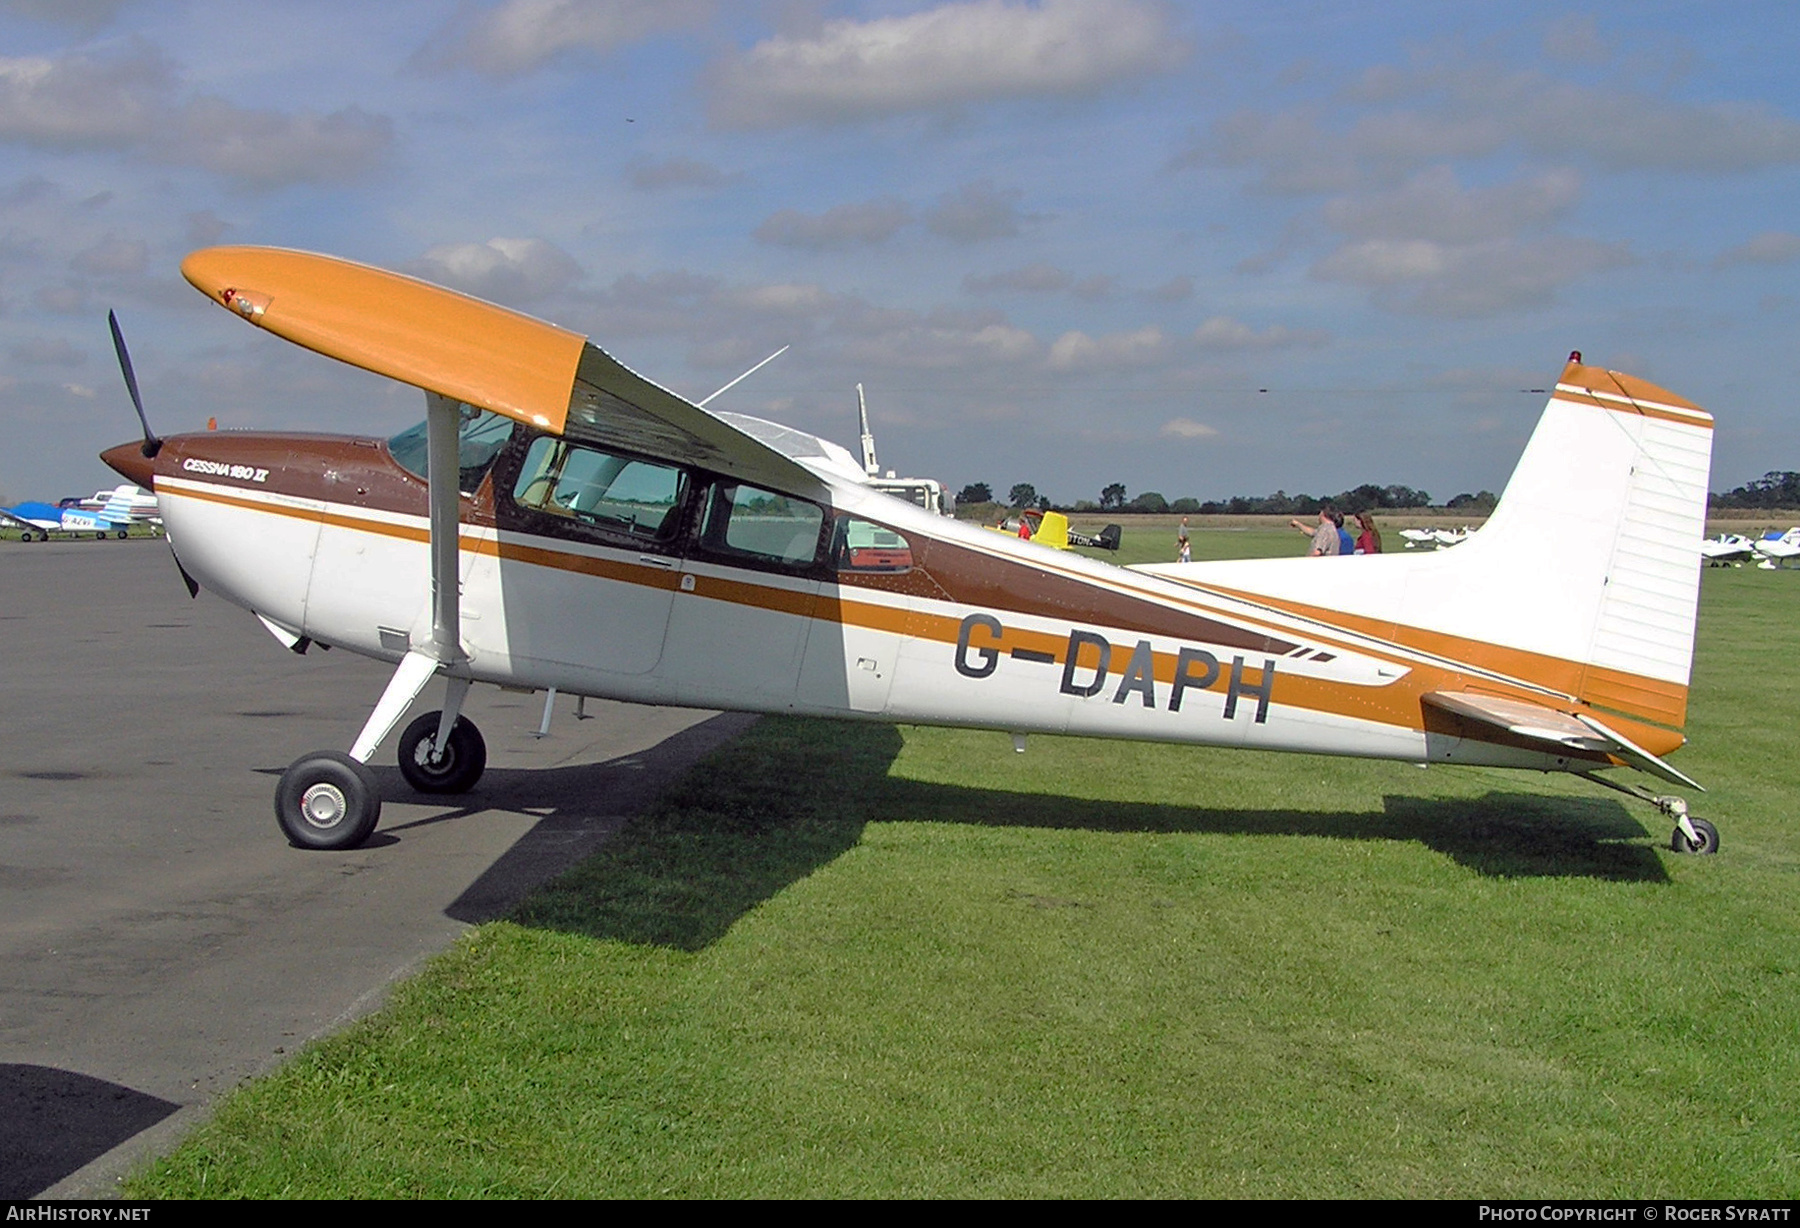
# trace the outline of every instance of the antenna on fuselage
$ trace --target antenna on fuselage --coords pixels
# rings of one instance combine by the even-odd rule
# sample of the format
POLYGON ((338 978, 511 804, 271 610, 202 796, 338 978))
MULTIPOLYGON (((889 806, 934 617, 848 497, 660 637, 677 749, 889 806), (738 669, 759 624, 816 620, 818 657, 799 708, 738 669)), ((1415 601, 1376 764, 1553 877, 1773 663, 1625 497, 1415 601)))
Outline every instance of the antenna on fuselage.
POLYGON ((856 386, 861 433, 862 462, 866 474, 871 477, 879 476, 879 468, 874 439, 868 421, 863 385, 859 382, 856 386))
POLYGON ((785 345, 732 380, 705 398, 695 403, 699 407, 705 407, 708 403, 784 353, 791 346, 785 345))

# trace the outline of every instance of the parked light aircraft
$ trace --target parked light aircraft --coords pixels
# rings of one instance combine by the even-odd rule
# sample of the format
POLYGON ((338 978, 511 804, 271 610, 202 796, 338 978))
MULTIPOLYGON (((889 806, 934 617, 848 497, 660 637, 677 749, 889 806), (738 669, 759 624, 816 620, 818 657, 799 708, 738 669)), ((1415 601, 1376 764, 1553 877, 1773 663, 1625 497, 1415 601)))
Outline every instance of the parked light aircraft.
POLYGON ((304 347, 425 389, 426 423, 391 440, 243 432, 154 437, 104 454, 117 471, 155 491, 184 576, 251 610, 296 652, 316 641, 395 663, 395 672, 349 750, 306 753, 285 770, 275 792, 279 824, 296 846, 331 849, 359 845, 377 825, 382 800, 368 762, 434 676, 445 677, 443 708, 415 718, 398 740, 401 773, 419 791, 454 793, 472 788, 486 763, 483 738, 459 709, 476 681, 640 702, 978 727, 1024 735, 1045 732, 1575 773, 1652 803, 1676 822, 1675 848, 1711 853, 1719 835, 1681 800, 1608 775, 1622 767, 1698 789, 1663 757, 1683 743, 1712 431, 1710 414, 1644 380, 1569 362, 1488 526, 1455 551, 1329 561, 1290 559, 1121 568, 948 520, 871 489, 845 449, 771 423, 707 411, 634 373, 579 335, 406 277, 324 256, 231 246, 195 252, 181 266, 190 283, 236 316, 304 347))
POLYGON ((1707 566, 1734 566, 1755 557, 1755 543, 1744 535, 1722 532, 1718 537, 1703 539, 1699 547, 1700 553, 1707 566))
POLYGON ((76 501, 74 505, 84 511, 104 514, 105 518, 116 523, 161 523, 154 494, 136 485, 127 484, 97 491, 94 495, 76 501))
POLYGON ((1466 525, 1456 530, 1437 528, 1410 528, 1398 530, 1400 534, 1405 540, 1407 550, 1422 546, 1429 546, 1434 548, 1454 546, 1466 542, 1475 531, 1466 525))
POLYGON ((87 510, 81 507, 60 507, 41 502, 26 502, 7 509, 0 509, 0 525, 20 530, 22 541, 45 541, 54 533, 103 539, 110 535, 126 538, 130 520, 128 513, 115 519, 111 510, 87 510))
POLYGON ((1005 517, 998 525, 986 526, 993 531, 1055 549, 1068 550, 1074 546, 1118 551, 1122 540, 1122 528, 1116 524, 1107 524, 1098 535, 1090 535, 1071 530, 1066 514, 1052 510, 1025 509, 1005 517))
POLYGON ((1753 543, 1753 549, 1760 560, 1757 565, 1760 569, 1771 570, 1784 568, 1793 560, 1800 557, 1800 525, 1782 533, 1770 532, 1753 543))

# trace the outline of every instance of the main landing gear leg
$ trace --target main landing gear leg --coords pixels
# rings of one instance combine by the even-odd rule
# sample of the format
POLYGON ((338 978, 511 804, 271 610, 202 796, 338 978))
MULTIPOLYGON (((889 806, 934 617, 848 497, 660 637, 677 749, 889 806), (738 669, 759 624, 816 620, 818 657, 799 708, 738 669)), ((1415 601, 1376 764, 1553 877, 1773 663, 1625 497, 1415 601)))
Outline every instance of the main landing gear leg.
MULTIPOLYGON (((305 849, 330 850, 355 847, 365 842, 380 820, 381 801, 376 779, 367 762, 439 667, 436 656, 414 649, 403 658, 349 753, 322 751, 300 757, 283 774, 274 798, 277 818, 290 843, 305 849)), ((458 734, 465 729, 457 777, 465 776, 471 760, 479 764, 462 788, 467 788, 485 765, 485 750, 473 725, 457 715, 470 686, 467 679, 450 678, 447 685, 445 709, 413 723, 416 727, 429 722, 408 750, 415 751, 428 770, 459 748, 458 734), (468 748, 471 735, 478 750, 468 748)))
MULTIPOLYGON (((275 798, 276 817, 291 843, 309 849, 342 849, 360 845, 375 830, 382 803, 368 760, 435 673, 466 661, 460 639, 458 444, 461 405, 438 394, 427 393, 428 544, 432 629, 429 645, 415 645, 402 659, 348 755, 329 751, 301 757, 283 774, 275 798)), ((428 791, 459 791, 472 785, 485 766, 485 748, 475 727, 458 716, 470 681, 453 677, 448 680, 444 710, 416 720, 403 738, 400 768, 413 787, 428 791)))
POLYGON ((465 792, 474 786, 486 767, 485 741, 474 723, 458 714, 471 684, 467 679, 452 677, 447 680, 444 709, 417 717, 402 733, 398 747, 398 765, 403 776, 414 789, 423 793, 453 794, 465 792))

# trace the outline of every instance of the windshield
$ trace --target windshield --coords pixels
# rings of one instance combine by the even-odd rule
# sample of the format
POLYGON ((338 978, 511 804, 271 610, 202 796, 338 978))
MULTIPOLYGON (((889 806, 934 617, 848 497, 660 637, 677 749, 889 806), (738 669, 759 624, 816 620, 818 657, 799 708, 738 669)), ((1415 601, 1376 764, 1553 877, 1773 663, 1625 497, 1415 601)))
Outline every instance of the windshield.
MULTIPOLYGON (((459 407, 459 490, 471 494, 480 484, 488 469, 512 432, 512 421, 502 416, 461 403, 459 407)), ((388 448, 395 461, 409 472, 422 478, 428 477, 427 452, 427 424, 421 422, 389 439, 388 448)))

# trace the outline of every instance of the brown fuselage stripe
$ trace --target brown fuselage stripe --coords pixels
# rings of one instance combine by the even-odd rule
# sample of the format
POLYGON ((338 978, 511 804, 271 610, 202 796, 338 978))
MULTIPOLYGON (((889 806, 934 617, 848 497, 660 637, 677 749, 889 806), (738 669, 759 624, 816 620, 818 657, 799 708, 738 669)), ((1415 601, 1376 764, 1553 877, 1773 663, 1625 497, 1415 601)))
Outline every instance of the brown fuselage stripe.
MULTIPOLYGON (((1417 731, 1423 728, 1421 696, 1430 691, 1476 689, 1541 704, 1545 697, 1527 688, 1497 684, 1494 680, 1430 664, 1414 665, 1406 676, 1388 685, 1365 687, 1277 671, 1270 702, 1417 731)), ((841 589, 835 598, 717 577, 696 576, 694 595, 954 645, 960 637, 961 619, 846 599, 841 589)), ((625 582, 672 589, 679 584, 678 572, 482 538, 462 538, 461 549, 625 582)), ((309 520, 419 542, 429 540, 424 529, 245 499, 216 491, 165 488, 165 494, 309 520)), ((999 638, 981 644, 1005 653, 1017 648, 1048 656, 1053 664, 1065 663, 1069 641, 1067 636, 1009 627, 999 638)), ((1677 732, 1615 720, 1625 734, 1657 755, 1675 749, 1685 741, 1677 732)), ((1153 678, 1160 684, 1174 683, 1178 654, 1157 651, 1153 656, 1153 678)), ((1245 678, 1262 681, 1263 661, 1246 655, 1245 678)), ((1224 691, 1229 684, 1230 660, 1206 689, 1224 691)), ((1484 648, 1492 647, 1445 636, 1445 642, 1484 648)), ((1119 644, 1112 645, 1113 666, 1121 665, 1119 644)), ((989 603, 1004 613, 1032 614, 989 603)), ((1278 604, 1250 593, 1247 599, 1278 604)))

